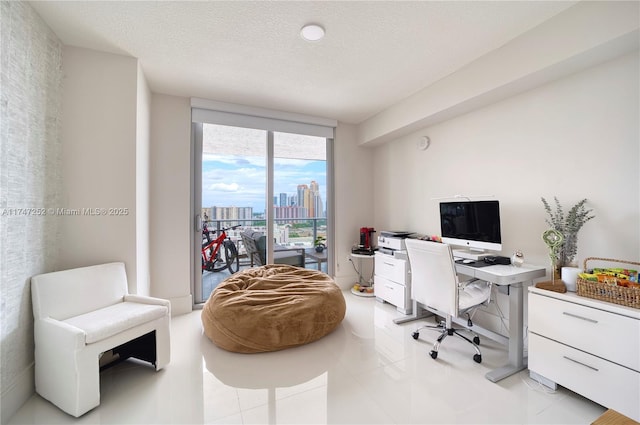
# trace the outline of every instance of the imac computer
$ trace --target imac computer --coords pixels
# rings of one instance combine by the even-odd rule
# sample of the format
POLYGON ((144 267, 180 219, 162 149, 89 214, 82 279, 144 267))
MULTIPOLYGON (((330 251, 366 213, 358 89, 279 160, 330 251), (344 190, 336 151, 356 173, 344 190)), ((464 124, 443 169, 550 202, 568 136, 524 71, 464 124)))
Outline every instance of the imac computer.
POLYGON ((493 254, 486 251, 498 252, 502 251, 499 200, 484 200, 480 201, 464 201, 440 202, 440 218, 442 242, 452 245, 454 257, 472 260, 480 260, 493 254))

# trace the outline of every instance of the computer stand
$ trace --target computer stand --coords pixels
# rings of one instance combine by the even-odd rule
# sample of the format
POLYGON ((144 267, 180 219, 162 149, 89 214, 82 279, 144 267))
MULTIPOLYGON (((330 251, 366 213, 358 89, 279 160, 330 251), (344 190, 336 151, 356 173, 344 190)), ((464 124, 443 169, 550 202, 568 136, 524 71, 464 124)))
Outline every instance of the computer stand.
POLYGON ((472 260, 477 261, 481 260, 491 255, 490 253, 483 251, 479 251, 464 249, 460 249, 458 250, 452 250, 453 257, 455 258, 468 259, 472 260))

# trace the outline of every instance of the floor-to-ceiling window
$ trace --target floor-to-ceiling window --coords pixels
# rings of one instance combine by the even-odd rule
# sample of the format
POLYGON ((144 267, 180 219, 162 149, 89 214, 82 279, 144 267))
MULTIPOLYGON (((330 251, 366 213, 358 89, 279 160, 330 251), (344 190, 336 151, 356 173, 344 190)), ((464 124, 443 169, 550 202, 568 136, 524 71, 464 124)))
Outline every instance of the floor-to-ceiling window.
POLYGON ((287 264, 316 269, 332 274, 332 179, 333 128, 330 121, 311 117, 260 110, 257 115, 193 107, 193 135, 194 273, 193 293, 195 305, 204 302, 219 283, 239 269, 274 263, 287 264), (224 230, 228 240, 216 250, 216 240, 224 230), (230 257, 233 262, 229 267, 229 244, 233 244, 238 258, 230 257), (274 114, 297 120, 273 118, 274 114), (316 248, 320 243, 327 248, 321 250, 316 248))

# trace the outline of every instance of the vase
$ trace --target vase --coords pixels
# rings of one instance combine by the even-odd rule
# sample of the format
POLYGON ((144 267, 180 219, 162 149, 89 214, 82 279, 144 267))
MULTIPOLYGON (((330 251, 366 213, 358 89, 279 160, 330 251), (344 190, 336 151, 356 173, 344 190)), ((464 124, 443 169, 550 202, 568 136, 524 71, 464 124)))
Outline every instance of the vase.
POLYGON ((561 280, 565 285, 568 291, 572 292, 576 292, 577 288, 577 280, 578 276, 583 270, 577 267, 561 267, 561 280))
POLYGON ((315 247, 315 251, 319 253, 322 253, 324 250, 324 246, 320 245, 319 245, 315 247))
POLYGON ((517 251, 512 255, 511 260, 511 264, 517 267, 521 267, 524 263, 524 256, 521 251, 517 251))

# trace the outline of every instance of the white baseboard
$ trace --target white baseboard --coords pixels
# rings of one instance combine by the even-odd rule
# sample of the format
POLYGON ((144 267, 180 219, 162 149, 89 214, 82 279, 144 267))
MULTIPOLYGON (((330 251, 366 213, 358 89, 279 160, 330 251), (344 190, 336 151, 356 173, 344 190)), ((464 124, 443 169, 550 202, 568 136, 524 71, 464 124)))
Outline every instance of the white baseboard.
POLYGON ((343 290, 348 290, 357 282, 358 278, 357 276, 353 275, 349 275, 345 276, 334 276, 334 280, 339 287, 343 290))
POLYGON ((17 378, 15 382, 5 392, 0 395, 0 423, 7 423, 10 419, 35 392, 35 378, 34 363, 31 363, 17 378))
POLYGON ((191 295, 175 298, 170 298, 171 306, 171 315, 174 316, 190 313, 193 309, 193 299, 191 295))

